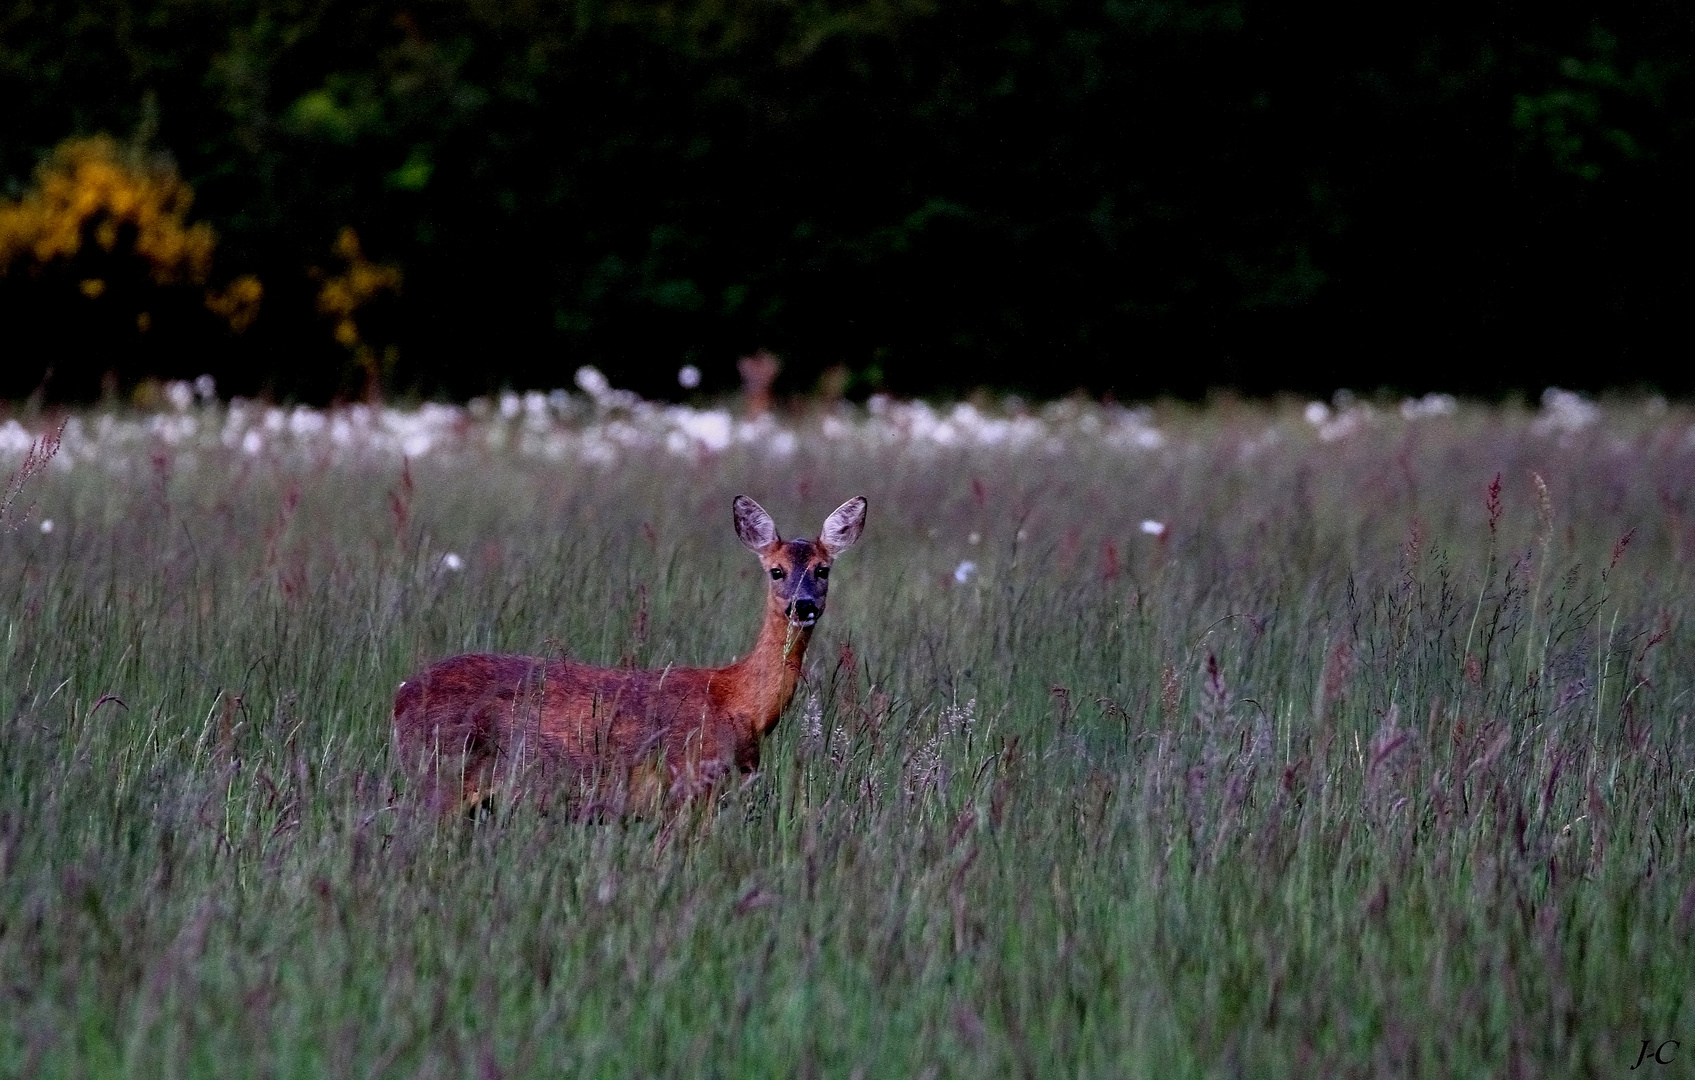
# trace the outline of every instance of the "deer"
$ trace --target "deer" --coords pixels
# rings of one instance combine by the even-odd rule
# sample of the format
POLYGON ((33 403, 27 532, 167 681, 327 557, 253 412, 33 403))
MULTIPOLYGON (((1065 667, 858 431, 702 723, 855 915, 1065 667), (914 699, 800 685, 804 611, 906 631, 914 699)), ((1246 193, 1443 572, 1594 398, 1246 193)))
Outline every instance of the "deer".
POLYGON ((401 682, 393 703, 393 732, 398 751, 437 807, 469 811, 530 792, 545 799, 558 790, 582 806, 619 813, 690 801, 734 774, 750 775, 759 765, 761 742, 771 733, 796 692, 808 643, 824 610, 832 564, 863 533, 868 503, 863 496, 848 500, 828 516, 816 540, 782 540, 769 513, 746 494, 732 499, 734 532, 759 561, 766 584, 763 618, 751 651, 724 667, 607 668, 567 659, 505 654, 461 654, 441 660, 401 682))

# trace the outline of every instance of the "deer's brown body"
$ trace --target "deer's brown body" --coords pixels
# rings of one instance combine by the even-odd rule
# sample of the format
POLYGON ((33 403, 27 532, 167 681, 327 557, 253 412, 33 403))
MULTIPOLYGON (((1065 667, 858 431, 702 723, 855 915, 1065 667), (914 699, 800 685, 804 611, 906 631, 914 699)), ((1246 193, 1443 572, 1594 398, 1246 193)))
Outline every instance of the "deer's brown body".
POLYGON ((853 499, 830 516, 818 541, 782 541, 762 508, 742 495, 734 503, 737 530, 744 544, 757 553, 770 578, 764 617, 753 649, 740 660, 720 668, 608 669, 568 660, 512 655, 469 654, 444 659, 404 682, 395 697, 394 724, 401 755, 431 781, 431 790, 462 805, 536 785, 615 803, 652 800, 663 789, 686 798, 734 771, 749 772, 758 766, 760 745, 793 697, 812 629, 823 608, 830 564, 836 554, 856 540, 863 526, 865 501, 853 499))

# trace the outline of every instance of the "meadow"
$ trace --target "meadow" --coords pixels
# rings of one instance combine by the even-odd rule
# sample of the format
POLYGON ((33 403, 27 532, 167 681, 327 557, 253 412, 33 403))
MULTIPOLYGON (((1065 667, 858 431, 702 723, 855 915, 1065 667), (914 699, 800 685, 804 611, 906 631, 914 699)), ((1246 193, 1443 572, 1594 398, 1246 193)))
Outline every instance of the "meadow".
POLYGON ((0 534, 0 1075, 40 1077, 750 1077, 1695 1076, 1695 410, 1646 399, 1486 406, 1449 400, 1114 405, 1086 402, 826 405, 746 422, 725 409, 652 406, 586 376, 579 391, 407 409, 286 410, 171 389, 159 410, 0 418, 0 479, 18 470, 33 439, 64 424, 57 455, 13 485, 0 534), (603 665, 723 664, 752 643, 764 584, 729 520, 736 492, 763 502, 785 535, 814 535, 825 514, 854 493, 871 501, 865 539, 839 561, 801 689, 754 774, 673 813, 611 821, 525 800, 464 818, 420 812, 392 752, 388 712, 397 683, 429 659, 471 649, 566 654, 603 665))

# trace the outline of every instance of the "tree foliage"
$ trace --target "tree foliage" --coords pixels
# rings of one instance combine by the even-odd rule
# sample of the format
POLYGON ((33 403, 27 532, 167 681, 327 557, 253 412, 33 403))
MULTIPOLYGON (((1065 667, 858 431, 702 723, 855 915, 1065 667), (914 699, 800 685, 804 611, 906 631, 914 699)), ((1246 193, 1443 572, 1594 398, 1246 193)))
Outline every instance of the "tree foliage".
MULTIPOLYGON (((1663 1, 1597 15, 1576 5, 1439 4, 1407 9, 1216 0, 811 0, 406 0, 15 0, 0 20, 0 182, 20 195, 38 161, 66 136, 111 132, 169 150, 221 238, 219 262, 265 281, 264 312, 247 334, 186 327, 149 364, 217 372, 225 388, 323 397, 357 392, 374 369, 335 340, 314 276, 345 228, 356 229, 371 262, 404 270, 406 287, 360 312, 359 340, 397 360, 381 372, 393 388, 466 394, 500 384, 561 385, 578 363, 593 362, 623 384, 660 392, 682 362, 698 363, 711 386, 734 382, 734 358, 765 346, 782 355, 792 384, 845 364, 859 386, 929 389, 995 383, 1052 391, 1080 385, 1126 393, 1238 386, 1441 383, 1487 389, 1545 379, 1547 359, 1605 357, 1593 380, 1630 378, 1678 324, 1695 280, 1673 252, 1689 247, 1691 15, 1663 1)), ((98 365, 110 343, 89 337, 74 349, 36 323, 13 341, 8 390, 33 387, 48 363, 98 365)))

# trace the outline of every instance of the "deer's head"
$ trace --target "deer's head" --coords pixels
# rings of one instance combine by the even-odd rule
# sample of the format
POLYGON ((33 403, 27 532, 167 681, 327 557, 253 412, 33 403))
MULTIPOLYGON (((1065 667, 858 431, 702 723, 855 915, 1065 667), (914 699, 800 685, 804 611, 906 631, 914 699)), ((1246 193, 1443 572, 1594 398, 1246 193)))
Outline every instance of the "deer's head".
POLYGON ((732 503, 737 536, 758 558, 768 577, 769 601, 796 628, 812 627, 824 610, 831 566, 836 556, 857 541, 863 531, 867 507, 866 498, 857 496, 841 505, 826 519, 817 540, 782 540, 769 514, 747 495, 737 495, 732 503))

